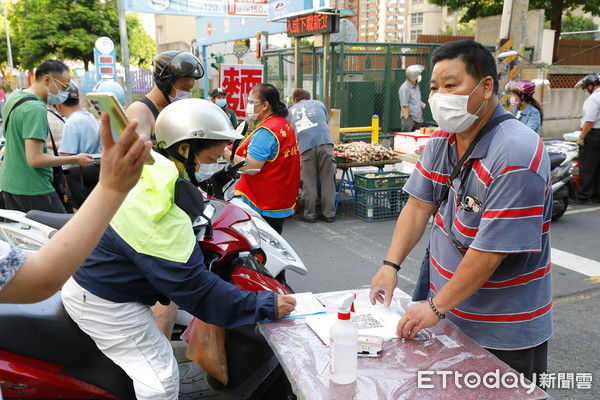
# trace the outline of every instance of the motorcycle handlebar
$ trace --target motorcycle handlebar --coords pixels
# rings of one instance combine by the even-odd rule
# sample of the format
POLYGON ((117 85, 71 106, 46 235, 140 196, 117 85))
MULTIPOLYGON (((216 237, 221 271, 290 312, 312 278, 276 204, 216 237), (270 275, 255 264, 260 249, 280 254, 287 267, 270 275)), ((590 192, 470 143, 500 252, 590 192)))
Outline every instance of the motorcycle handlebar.
POLYGON ((243 160, 237 163, 229 163, 225 168, 225 172, 233 173, 238 171, 242 168, 248 164, 248 159, 243 159, 243 160))

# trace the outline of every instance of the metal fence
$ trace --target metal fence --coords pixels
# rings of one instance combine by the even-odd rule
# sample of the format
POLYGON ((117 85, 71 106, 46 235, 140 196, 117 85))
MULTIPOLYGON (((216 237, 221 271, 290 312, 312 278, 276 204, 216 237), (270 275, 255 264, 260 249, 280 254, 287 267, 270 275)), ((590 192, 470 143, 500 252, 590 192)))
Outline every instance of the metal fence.
MULTIPOLYGON (((345 127, 369 126, 373 115, 379 115, 382 137, 391 137, 395 131, 399 131, 401 124, 401 114, 398 93, 399 88, 405 80, 405 70, 409 65, 418 64, 425 66, 420 85, 422 100, 429 97, 430 61, 433 50, 442 44, 436 43, 383 43, 353 42, 332 44, 329 68, 331 72, 329 94, 331 109, 341 109, 340 126, 345 127)), ((294 48, 266 51, 262 60, 265 67, 265 80, 277 87, 287 100, 294 90, 294 48)), ((313 98, 322 99, 326 89, 323 85, 323 49, 305 46, 301 48, 299 86, 311 92, 313 98)), ((424 112, 424 122, 433 121, 428 106, 424 112)))

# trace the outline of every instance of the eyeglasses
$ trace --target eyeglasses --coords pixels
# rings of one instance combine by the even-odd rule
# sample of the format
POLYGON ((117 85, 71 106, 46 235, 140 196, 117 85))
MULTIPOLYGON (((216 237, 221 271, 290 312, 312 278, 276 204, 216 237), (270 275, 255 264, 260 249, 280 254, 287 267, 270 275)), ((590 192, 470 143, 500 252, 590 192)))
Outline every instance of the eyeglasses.
POLYGON ((63 89, 67 89, 69 86, 69 85, 64 83, 57 79, 49 75, 47 76, 50 76, 52 80, 60 84, 63 89))

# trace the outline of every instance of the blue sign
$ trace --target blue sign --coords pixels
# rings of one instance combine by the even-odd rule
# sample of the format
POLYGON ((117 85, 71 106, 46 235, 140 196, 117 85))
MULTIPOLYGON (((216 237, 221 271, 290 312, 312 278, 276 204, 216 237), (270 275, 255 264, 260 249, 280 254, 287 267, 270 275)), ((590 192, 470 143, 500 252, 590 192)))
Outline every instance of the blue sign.
POLYGON ((125 0, 125 10, 129 12, 134 12, 191 16, 219 16, 225 18, 252 18, 271 19, 285 14, 323 6, 325 0, 204 0, 125 0))
POLYGON ((94 61, 97 81, 104 80, 108 79, 116 81, 117 79, 116 57, 116 53, 114 49, 107 53, 100 52, 97 48, 94 48, 94 61))
POLYGON ((196 19, 196 38, 199 45, 208 45, 230 41, 240 40, 254 37, 257 32, 268 32, 269 34, 286 33, 286 20, 272 21, 273 19, 323 5, 323 0, 317 0, 318 4, 305 0, 289 0, 285 1, 277 0, 269 2, 269 18, 238 18, 224 17, 216 18, 200 17, 196 19))

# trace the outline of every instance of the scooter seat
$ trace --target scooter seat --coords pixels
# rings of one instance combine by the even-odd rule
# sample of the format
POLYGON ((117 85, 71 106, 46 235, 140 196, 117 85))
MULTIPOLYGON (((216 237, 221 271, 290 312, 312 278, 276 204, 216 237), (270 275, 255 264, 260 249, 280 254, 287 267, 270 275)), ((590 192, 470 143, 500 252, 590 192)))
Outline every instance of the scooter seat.
POLYGON ((87 362, 90 357, 102 355, 91 338, 84 333, 70 318, 65 311, 60 298, 60 292, 40 303, 22 305, 0 304, 0 348, 7 351, 53 363, 64 365, 69 365, 87 362))
POLYGON ((557 167, 567 158, 565 154, 561 153, 550 152, 548 153, 549 155, 550 161, 551 167, 550 165, 551 170, 557 167))
POLYGON ((27 212, 25 216, 30 219, 56 229, 60 229, 72 218, 74 214, 60 213, 54 213, 37 210, 32 210, 27 212))
POLYGON ((61 302, 60 292, 40 303, 23 305, 9 304, 0 304, 0 349, 19 355, 64 366, 60 373, 106 390, 112 393, 120 399, 135 399, 132 381, 121 368, 103 354, 97 347, 91 338, 84 333, 67 314, 61 302))

